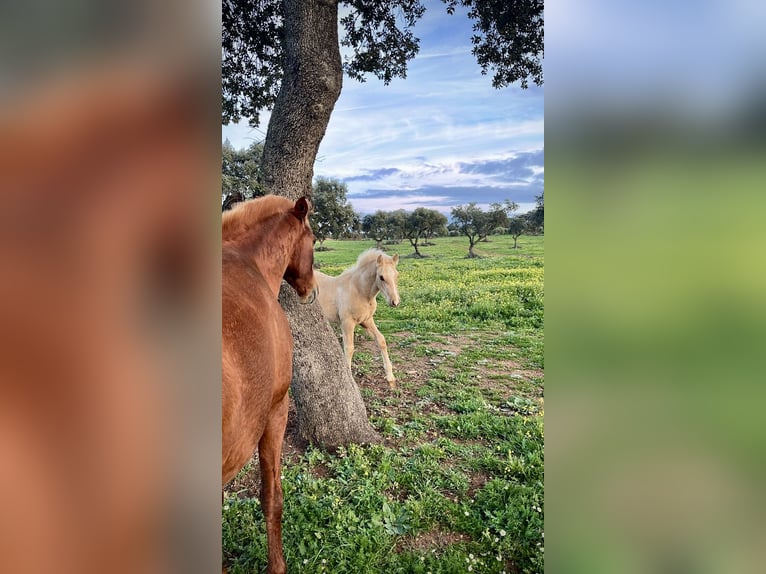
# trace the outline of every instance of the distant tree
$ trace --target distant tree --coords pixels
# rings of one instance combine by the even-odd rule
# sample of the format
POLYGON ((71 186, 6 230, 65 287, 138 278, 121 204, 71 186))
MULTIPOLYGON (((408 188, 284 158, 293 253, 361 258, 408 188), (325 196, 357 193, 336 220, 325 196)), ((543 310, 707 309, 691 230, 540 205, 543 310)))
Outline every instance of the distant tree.
POLYGON ((418 244, 421 237, 425 236, 426 230, 430 224, 430 217, 428 209, 420 207, 415 209, 413 212, 407 214, 404 227, 404 234, 414 248, 416 257, 423 257, 419 250, 418 244))
POLYGON ((420 257, 424 256, 420 253, 419 246, 426 245, 428 238, 438 233, 446 232, 446 228, 447 218, 436 210, 420 207, 407 214, 404 227, 404 236, 408 239, 415 250, 415 256, 420 257), (424 243, 419 243, 422 238, 424 243))
POLYGON ((452 208, 451 213, 454 221, 453 228, 469 238, 469 257, 476 257, 473 249, 476 242, 481 236, 481 232, 485 224, 486 214, 477 206, 474 201, 466 206, 460 205, 452 208))
POLYGON ((352 217, 352 221, 346 236, 352 239, 360 239, 362 236, 362 217, 360 213, 354 211, 352 217))
MULTIPOLYGON (((508 227, 510 214, 518 209, 518 204, 507 199, 502 202, 503 203, 497 202, 490 204, 488 214, 488 225, 490 226, 490 230, 494 227, 508 227)), ((487 232, 485 235, 485 239, 488 234, 487 232)))
POLYGON ((447 217, 441 213, 435 210, 429 209, 428 212, 428 224, 425 230, 423 245, 429 245, 431 237, 447 234, 447 217))
POLYGON ((534 232, 544 232, 544 193, 542 193, 536 197, 536 208, 527 213, 528 228, 534 232))
POLYGON ((386 238, 388 229, 388 213, 378 209, 374 214, 367 214, 362 220, 362 229, 368 238, 373 238, 376 242, 376 247, 381 249, 383 240, 386 238))
POLYGON ((474 251, 475 244, 487 237, 495 227, 508 226, 508 214, 518 208, 517 204, 506 200, 503 204, 499 203, 490 204, 490 209, 487 213, 477 206, 475 202, 471 202, 467 206, 459 205, 451 210, 453 220, 453 229, 457 230, 460 234, 465 235, 469 238, 469 247, 468 258, 478 257, 474 251))
POLYGON ((389 212, 386 222, 387 229, 386 236, 387 240, 398 243, 405 237, 405 230, 407 222, 408 213, 402 209, 389 212))
POLYGON ((224 211, 232 207, 235 203, 264 195, 265 191, 258 181, 263 145, 258 143, 251 144, 248 148, 240 150, 235 149, 227 138, 222 145, 222 210, 224 211))
POLYGON ((513 237, 514 241, 513 249, 517 249, 517 241, 519 237, 529 229, 527 216, 525 214, 511 217, 509 221, 508 232, 513 237))
POLYGON ((320 243, 319 250, 324 250, 323 242, 329 237, 338 238, 347 233, 353 224, 354 212, 346 197, 347 191, 346 184, 334 179, 318 177, 313 186, 312 201, 314 209, 313 215, 310 219, 312 228, 317 239, 320 243))

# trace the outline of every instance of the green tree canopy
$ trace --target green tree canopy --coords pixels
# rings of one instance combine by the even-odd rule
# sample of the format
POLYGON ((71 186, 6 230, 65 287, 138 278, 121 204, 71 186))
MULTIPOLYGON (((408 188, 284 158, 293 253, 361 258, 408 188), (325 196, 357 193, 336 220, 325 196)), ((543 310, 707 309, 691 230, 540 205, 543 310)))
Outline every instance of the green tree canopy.
POLYGON ((436 210, 428 209, 427 212, 427 224, 425 228, 425 235, 426 243, 432 237, 447 234, 447 217, 443 214, 436 210))
POLYGON ((435 210, 422 207, 418 207, 412 212, 407 214, 403 231, 405 237, 409 240, 415 251, 415 256, 423 257, 419 250, 419 242, 421 238, 426 238, 431 236, 443 229, 447 221, 445 216, 435 210))
POLYGON ((453 228, 469 238, 469 250, 468 257, 476 257, 474 247, 476 243, 486 238, 495 228, 508 226, 508 214, 519 207, 513 202, 507 200, 503 203, 494 203, 490 205, 489 211, 485 211, 472 202, 465 206, 461 205, 455 207, 450 211, 453 218, 453 228))
POLYGON ((254 143, 245 149, 239 150, 235 149, 227 138, 222 145, 222 198, 224 210, 230 208, 234 203, 261 196, 265 193, 259 182, 260 165, 263 148, 262 144, 254 143))
POLYGON ((527 214, 514 216, 509 219, 508 232, 514 239, 513 249, 517 248, 517 241, 520 236, 528 230, 528 219, 526 215, 527 214))
POLYGON ((542 193, 536 197, 536 208, 527 213, 527 219, 530 230, 537 232, 542 232, 544 229, 544 193, 542 193))
POLYGON ((338 238, 349 232, 354 222, 355 214, 352 207, 347 200, 347 185, 335 179, 319 177, 314 181, 312 198, 314 213, 310 219, 313 231, 320 243, 320 249, 323 249, 323 243, 328 238, 338 238))
POLYGON ((379 210, 372 214, 365 215, 362 221, 362 229, 369 239, 370 238, 375 240, 379 249, 383 243, 382 242, 386 237, 387 231, 388 215, 389 214, 381 210, 379 210))
MULTIPOLYGON (((285 29, 284 7, 282 0, 228 0, 222 4, 222 122, 226 124, 246 117, 254 127, 259 123, 259 110, 272 109, 282 83, 285 29)), ((526 89, 530 80, 539 85, 543 84, 542 62, 544 51, 544 0, 442 0, 449 14, 455 14, 457 6, 467 8, 467 17, 473 21, 472 51, 483 74, 492 73, 492 85, 498 89, 517 82, 526 89)), ((340 44, 350 49, 343 62, 343 71, 350 77, 363 82, 370 73, 387 84, 393 79, 406 77, 408 63, 419 51, 419 40, 414 33, 415 25, 427 10, 420 0, 339 0, 340 6, 346 9, 339 22, 341 30, 340 44)))
POLYGON ((405 236, 405 230, 407 223, 408 213, 403 209, 398 209, 398 210, 387 212, 386 227, 386 237, 389 241, 400 242, 405 236))
POLYGON ((425 233, 425 231, 429 224, 428 210, 422 207, 418 207, 412 212, 407 214, 403 231, 404 235, 413 247, 415 251, 415 256, 422 257, 418 247, 419 240, 425 233))
POLYGON ((543 85, 542 59, 544 48, 544 0, 442 0, 447 6, 448 13, 453 14, 457 5, 469 8, 468 17, 474 21, 472 41, 474 46, 472 51, 485 75, 493 69, 492 85, 496 88, 506 87, 518 81, 525 90, 528 86, 528 80, 532 79, 536 85, 543 85))

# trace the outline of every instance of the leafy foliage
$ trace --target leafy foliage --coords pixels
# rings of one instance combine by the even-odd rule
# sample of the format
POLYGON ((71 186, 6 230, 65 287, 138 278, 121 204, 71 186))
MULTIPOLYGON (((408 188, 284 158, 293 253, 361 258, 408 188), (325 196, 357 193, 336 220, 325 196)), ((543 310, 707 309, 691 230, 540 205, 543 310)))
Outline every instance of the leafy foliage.
POLYGON ((384 239, 393 242, 399 242, 403 238, 407 238, 415 250, 416 255, 420 256, 419 248, 421 239, 427 240, 435 236, 446 234, 447 217, 437 211, 421 207, 416 209, 412 212, 408 212, 402 209, 390 212, 379 210, 372 214, 366 215, 362 222, 362 229, 368 238, 374 239, 379 247, 384 239))
POLYGON ((508 232, 514 239, 514 244, 513 248, 517 248, 517 241, 520 236, 528 230, 528 219, 526 215, 520 215, 510 218, 508 228, 508 232))
POLYGON ((461 234, 469 237, 469 257, 475 257, 474 246, 477 242, 485 239, 496 227, 506 227, 508 223, 508 214, 519 208, 516 203, 506 200, 503 204, 499 203, 490 204, 490 210, 486 212, 473 201, 465 206, 461 205, 454 207, 451 211, 453 219, 452 228, 461 234))
POLYGON ((386 238, 388 229, 387 225, 388 217, 385 211, 379 210, 372 214, 365 215, 362 221, 362 229, 366 236, 375 240, 378 248, 382 242, 386 238))
POLYGON ((484 75, 490 70, 494 70, 492 85, 496 88, 506 87, 518 81, 521 87, 527 89, 530 77, 536 85, 543 85, 542 59, 544 52, 544 0, 443 0, 447 6, 448 13, 454 14, 457 4, 469 8, 468 16, 474 21, 473 51, 484 75))
POLYGON ((535 232, 542 232, 544 228, 544 193, 541 193, 541 195, 536 197, 536 208, 528 213, 527 214, 528 227, 535 232))
POLYGON ((445 216, 435 210, 419 207, 407 215, 403 229, 404 235, 410 242, 414 249, 417 256, 422 256, 418 248, 419 239, 432 235, 445 227, 447 220, 445 216))
POLYGON ((284 33, 282 13, 282 2, 278 0, 225 0, 222 4, 222 124, 234 123, 243 117, 249 118, 251 127, 259 126, 258 111, 272 108, 280 87, 282 78, 282 40, 284 33))
POLYGON ((236 150, 227 139, 222 146, 222 184, 223 210, 228 209, 233 203, 264 195, 264 191, 259 182, 260 165, 263 146, 256 142, 246 149, 236 150))
POLYGON ((419 51, 419 39, 414 36, 412 28, 425 12, 425 8, 419 0, 396 0, 388 2, 382 2, 367 0, 348 0, 344 3, 353 9, 339 20, 345 32, 341 45, 353 49, 353 53, 343 64, 344 71, 352 78, 365 82, 365 74, 373 74, 387 85, 395 77, 406 78, 407 64, 419 51))
POLYGON ((312 200, 314 212, 310 220, 313 232, 320 242, 320 248, 328 237, 339 238, 350 231, 354 223, 355 214, 352 207, 347 200, 347 188, 346 184, 334 179, 320 177, 315 180, 313 185, 312 200))
POLYGON ((387 213, 386 225, 387 227, 387 239, 394 242, 400 242, 405 236, 405 230, 407 223, 407 219, 408 215, 406 211, 401 209, 390 212, 387 213))
MULTIPOLYGON (((226 0, 222 5, 222 124, 228 124, 248 117, 251 127, 259 126, 259 110, 272 109, 281 85, 284 33, 282 0, 226 0)), ((468 17, 474 20, 473 51, 484 75, 493 70, 492 86, 499 89, 519 81, 522 88, 527 88, 530 79, 539 86, 543 83, 542 61, 544 40, 543 0, 444 0, 451 15, 459 5, 469 8, 468 17)), ((343 63, 343 70, 350 77, 363 82, 370 73, 387 84, 394 78, 406 78, 408 62, 419 52, 419 40, 414 34, 414 27, 426 10, 420 0, 395 0, 388 2, 373 0, 341 0, 340 5, 349 9, 340 19, 342 34, 340 44, 352 50, 343 63)))
POLYGON ((435 210, 427 210, 426 217, 426 224, 424 228, 424 235, 427 241, 434 236, 447 235, 447 217, 441 213, 435 210))

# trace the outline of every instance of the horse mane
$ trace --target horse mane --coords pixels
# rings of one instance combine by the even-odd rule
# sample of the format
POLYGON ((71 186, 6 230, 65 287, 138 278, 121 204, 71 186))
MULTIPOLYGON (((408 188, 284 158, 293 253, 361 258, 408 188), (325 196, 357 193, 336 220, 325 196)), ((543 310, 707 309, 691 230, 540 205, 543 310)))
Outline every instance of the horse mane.
POLYGON ((269 195, 240 203, 230 210, 223 213, 222 218, 222 238, 223 242, 234 240, 245 233, 254 225, 275 215, 286 212, 293 206, 293 202, 281 196, 269 195))
POLYGON ((379 255, 385 255, 389 257, 384 251, 376 248, 371 248, 359 254, 355 264, 351 267, 345 270, 341 275, 349 274, 367 265, 371 262, 376 261, 379 255))

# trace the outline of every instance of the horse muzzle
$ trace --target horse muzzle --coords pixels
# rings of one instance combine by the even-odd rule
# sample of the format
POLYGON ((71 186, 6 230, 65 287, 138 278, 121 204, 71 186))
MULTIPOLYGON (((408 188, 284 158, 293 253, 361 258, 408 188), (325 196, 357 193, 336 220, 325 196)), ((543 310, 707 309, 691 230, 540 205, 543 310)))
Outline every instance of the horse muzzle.
POLYGON ((305 297, 300 300, 301 304, 309 305, 313 303, 316 299, 319 291, 319 287, 315 286, 311 293, 305 297))

